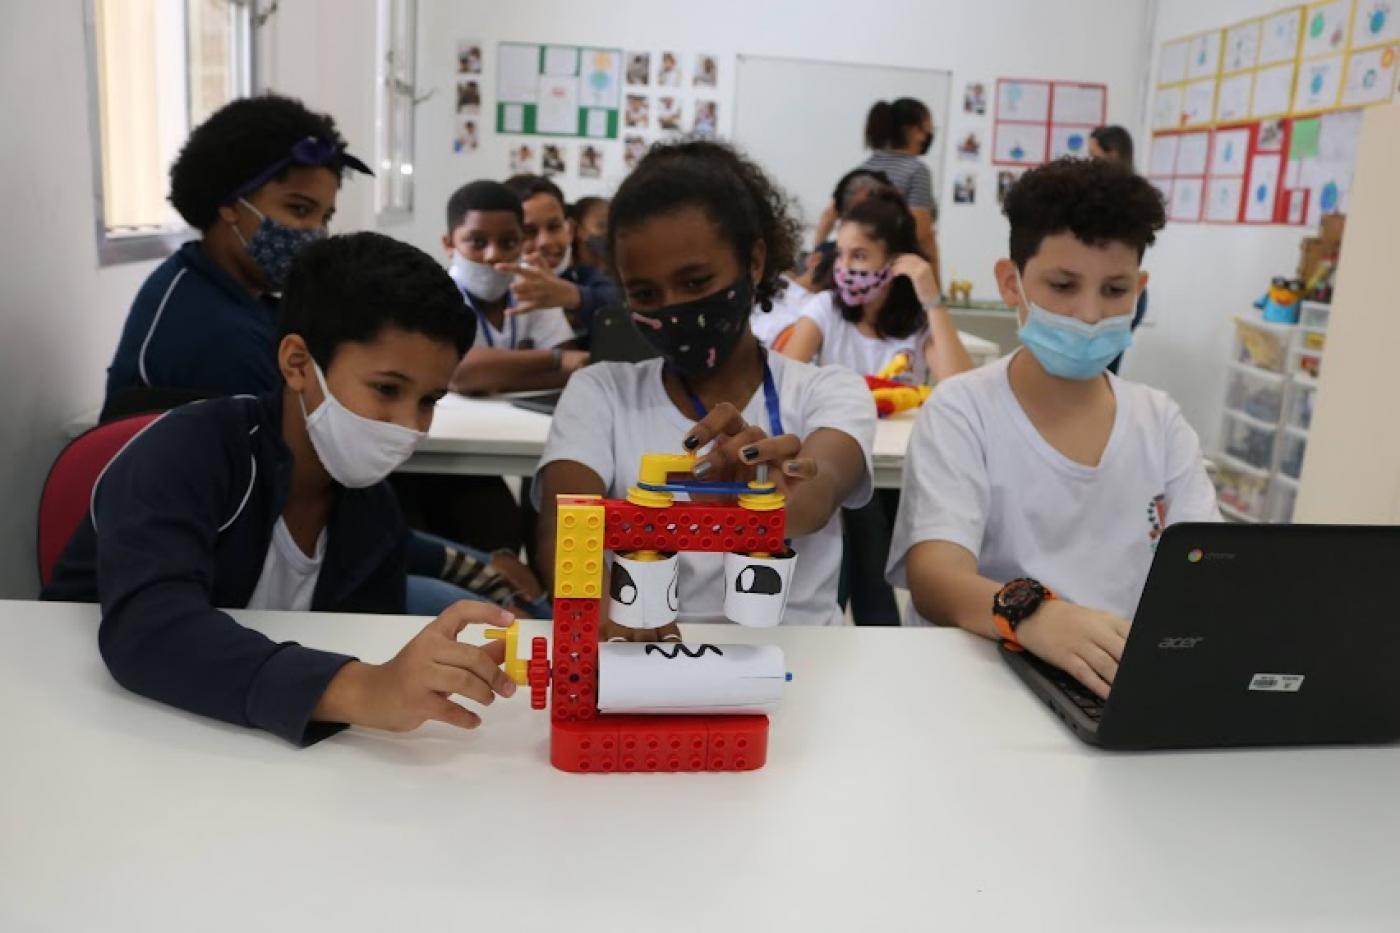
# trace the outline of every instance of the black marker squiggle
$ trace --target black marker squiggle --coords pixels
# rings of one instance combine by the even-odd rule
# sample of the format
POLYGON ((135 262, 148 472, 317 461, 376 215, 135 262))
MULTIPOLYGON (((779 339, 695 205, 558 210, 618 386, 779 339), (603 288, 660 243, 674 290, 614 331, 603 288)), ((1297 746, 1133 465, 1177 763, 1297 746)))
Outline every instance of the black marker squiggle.
POLYGON ((669 651, 661 645, 655 644, 647 644, 643 653, 649 655, 653 653, 658 653, 669 659, 674 659, 681 654, 694 659, 702 657, 708 650, 719 656, 723 656, 722 650, 715 646, 708 644, 700 645, 697 649, 693 649, 686 645, 678 643, 671 647, 669 651))

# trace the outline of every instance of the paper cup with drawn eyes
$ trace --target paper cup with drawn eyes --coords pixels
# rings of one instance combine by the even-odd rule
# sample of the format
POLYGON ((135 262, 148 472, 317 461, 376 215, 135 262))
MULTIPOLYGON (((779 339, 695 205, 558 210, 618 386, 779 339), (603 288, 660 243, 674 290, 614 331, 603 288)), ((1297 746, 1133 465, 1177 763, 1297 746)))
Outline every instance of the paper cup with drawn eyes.
POLYGON ((772 627, 780 624, 785 609, 797 553, 789 549, 784 554, 772 555, 726 554, 724 578, 726 587, 724 609, 726 618, 739 624, 752 627, 772 627))
POLYGON ((609 577, 610 618, 615 624, 636 629, 653 629, 662 627, 676 621, 679 609, 678 587, 679 555, 654 552, 635 552, 615 555, 609 577))

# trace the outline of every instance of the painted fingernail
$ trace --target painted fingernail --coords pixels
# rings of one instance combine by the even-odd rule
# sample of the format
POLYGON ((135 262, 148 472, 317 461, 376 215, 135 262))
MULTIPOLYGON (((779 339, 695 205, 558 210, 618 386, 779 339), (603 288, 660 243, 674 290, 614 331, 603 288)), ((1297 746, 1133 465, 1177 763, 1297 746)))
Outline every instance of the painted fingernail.
POLYGON ((709 460, 704 460, 697 463, 693 469, 693 475, 697 477, 702 477, 711 471, 713 465, 709 460))
POLYGON ((758 449, 755 444, 742 449, 740 453, 741 458, 746 461, 751 461, 758 456, 758 449))
POLYGON ((791 476, 800 476, 802 473, 801 466, 795 461, 787 461, 782 464, 782 470, 784 474, 791 476))
POLYGON ((684 439, 683 444, 684 448, 688 451, 692 451, 699 446, 699 442, 698 438, 692 435, 693 436, 688 436, 684 439))

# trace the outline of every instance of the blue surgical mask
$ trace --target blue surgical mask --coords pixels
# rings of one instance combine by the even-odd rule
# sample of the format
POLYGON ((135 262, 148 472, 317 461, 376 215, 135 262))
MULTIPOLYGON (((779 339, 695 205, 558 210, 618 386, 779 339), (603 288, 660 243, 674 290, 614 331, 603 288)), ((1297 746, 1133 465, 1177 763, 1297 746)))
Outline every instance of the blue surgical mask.
POLYGON ((1091 324, 1070 316, 1053 313, 1029 301, 1018 271, 1017 280, 1027 310, 1025 322, 1020 325, 1018 335, 1021 341, 1048 373, 1064 379, 1089 380, 1101 375, 1110 364, 1132 345, 1131 314, 1116 315, 1091 324))
POLYGON ((305 247, 325 237, 327 232, 321 227, 310 229, 296 228, 278 222, 266 216, 245 199, 239 198, 240 203, 260 218, 260 224, 250 239, 245 239, 235 224, 234 231, 262 273, 266 285, 271 291, 281 292, 294 260, 305 247))

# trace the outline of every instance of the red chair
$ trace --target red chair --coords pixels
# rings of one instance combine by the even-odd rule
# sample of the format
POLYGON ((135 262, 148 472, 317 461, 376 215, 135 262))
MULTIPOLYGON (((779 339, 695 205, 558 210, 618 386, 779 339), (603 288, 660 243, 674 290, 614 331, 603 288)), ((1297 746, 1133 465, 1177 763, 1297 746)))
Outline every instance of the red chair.
POLYGON ((37 550, 41 585, 48 585, 54 566, 88 511, 93 487, 109 462, 143 429, 159 417, 161 413, 147 413, 119 419, 92 428, 69 443, 58 456, 46 479, 40 500, 37 550))

